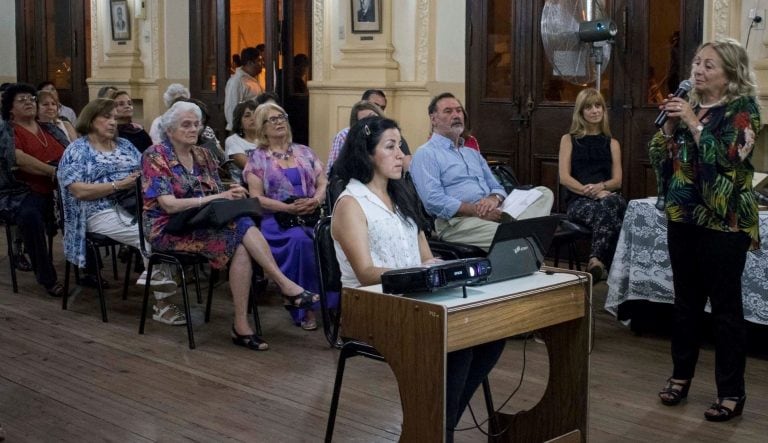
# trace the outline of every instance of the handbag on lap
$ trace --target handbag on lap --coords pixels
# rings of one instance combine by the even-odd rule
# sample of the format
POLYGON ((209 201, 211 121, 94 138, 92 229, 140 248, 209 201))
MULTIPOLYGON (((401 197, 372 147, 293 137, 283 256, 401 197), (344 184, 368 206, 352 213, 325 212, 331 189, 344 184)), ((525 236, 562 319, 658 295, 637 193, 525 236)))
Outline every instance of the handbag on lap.
POLYGON ((169 222, 165 227, 165 231, 172 234, 178 234, 201 228, 222 228, 231 221, 242 216, 260 217, 262 212, 258 199, 252 198, 247 198, 238 200, 216 199, 209 202, 200 208, 192 208, 171 215, 169 222))

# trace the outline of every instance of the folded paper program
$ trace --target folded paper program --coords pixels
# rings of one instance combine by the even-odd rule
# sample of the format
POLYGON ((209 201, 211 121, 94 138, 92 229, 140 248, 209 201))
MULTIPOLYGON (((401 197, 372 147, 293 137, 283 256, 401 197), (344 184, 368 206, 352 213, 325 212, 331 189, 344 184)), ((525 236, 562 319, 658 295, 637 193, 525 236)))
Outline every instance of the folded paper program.
POLYGON ((533 203, 542 196, 542 192, 536 189, 523 190, 519 189, 515 189, 506 197, 501 206, 501 210, 516 219, 533 203))

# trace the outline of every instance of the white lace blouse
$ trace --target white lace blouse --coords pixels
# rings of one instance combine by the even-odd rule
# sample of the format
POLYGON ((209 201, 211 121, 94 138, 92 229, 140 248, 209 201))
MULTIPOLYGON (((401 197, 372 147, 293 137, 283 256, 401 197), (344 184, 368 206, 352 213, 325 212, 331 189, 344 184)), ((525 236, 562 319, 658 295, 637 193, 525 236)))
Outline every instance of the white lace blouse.
MULTIPOLYGON (((418 229, 414 222, 408 223, 395 213, 389 210, 380 198, 359 181, 355 179, 351 179, 343 193, 338 197, 337 202, 343 198, 350 196, 359 203, 367 219, 368 237, 371 255, 374 266, 388 268, 400 268, 416 266, 421 264, 418 237, 418 229)), ((335 237, 334 243, 337 259, 340 265, 342 285, 346 287, 358 287, 362 285, 355 275, 350 263, 335 237)))

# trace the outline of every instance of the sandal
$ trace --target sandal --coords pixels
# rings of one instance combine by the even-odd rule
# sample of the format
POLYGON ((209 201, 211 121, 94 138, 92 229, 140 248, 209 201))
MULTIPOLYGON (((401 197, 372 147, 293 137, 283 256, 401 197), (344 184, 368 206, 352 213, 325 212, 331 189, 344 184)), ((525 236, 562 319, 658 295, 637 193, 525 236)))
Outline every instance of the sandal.
POLYGON ((672 377, 667 379, 667 384, 658 394, 659 397, 663 405, 669 406, 673 406, 678 404, 687 397, 691 383, 691 379, 684 382, 673 381, 672 377))
POLYGON ((187 321, 183 312, 174 304, 168 304, 161 308, 156 305, 153 306, 153 320, 157 321, 161 323, 174 326, 185 325, 187 321))
POLYGON ((306 331, 313 331, 318 329, 318 327, 317 323, 315 319, 309 319, 301 321, 301 328, 306 331))
POLYGON ((242 335, 238 334, 233 324, 231 332, 232 342, 236 345, 245 347, 251 350, 260 351, 265 351, 269 349, 268 343, 263 340, 255 334, 247 335, 242 335))
POLYGON ((722 422, 727 421, 735 417, 742 415, 744 405, 746 399, 746 395, 739 397, 726 397, 718 398, 716 403, 712 404, 709 409, 705 411, 704 415, 706 420, 714 422, 722 422), (723 405, 724 401, 732 401, 736 403, 733 409, 723 405))
POLYGON ((25 254, 21 253, 15 255, 15 269, 24 272, 28 272, 32 270, 32 267, 25 254))
POLYGON ((283 295, 284 303, 285 308, 290 310, 303 308, 304 309, 309 309, 316 303, 320 301, 319 295, 306 290, 303 291, 303 292, 297 295, 291 296, 283 295))
POLYGON ((62 284, 58 282, 57 281, 54 285, 49 288, 46 288, 46 290, 47 294, 53 297, 62 297, 64 294, 64 288, 62 284))

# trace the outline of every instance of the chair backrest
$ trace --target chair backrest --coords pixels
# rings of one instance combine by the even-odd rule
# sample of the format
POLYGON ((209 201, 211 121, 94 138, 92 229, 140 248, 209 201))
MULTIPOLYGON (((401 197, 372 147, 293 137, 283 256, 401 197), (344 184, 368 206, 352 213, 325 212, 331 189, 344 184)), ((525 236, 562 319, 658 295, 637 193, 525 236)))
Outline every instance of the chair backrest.
POLYGON ((335 313, 331 313, 328 304, 328 292, 341 292, 341 274, 338 262, 336 257, 334 244, 331 233, 331 216, 320 218, 314 229, 314 245, 319 283, 320 300, 323 319, 324 333, 332 347, 336 344, 338 329, 338 321, 342 304, 339 303, 335 313))
POLYGON ((326 189, 326 195, 327 213, 328 215, 332 214, 333 207, 336 201, 339 196, 344 190, 346 186, 346 182, 337 175, 330 175, 326 189))
POLYGON ((135 182, 136 202, 136 211, 135 216, 139 231, 140 247, 140 252, 145 257, 149 257, 150 254, 146 246, 146 239, 144 230, 143 215, 143 208, 144 204, 141 177, 138 177, 135 182))
POLYGON ((509 193, 516 188, 521 186, 515 175, 512 169, 509 165, 493 160, 488 162, 489 168, 499 183, 505 190, 508 194, 509 193))

